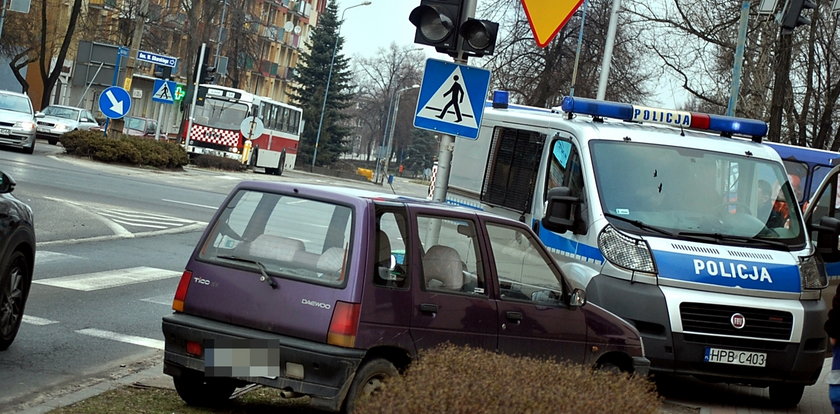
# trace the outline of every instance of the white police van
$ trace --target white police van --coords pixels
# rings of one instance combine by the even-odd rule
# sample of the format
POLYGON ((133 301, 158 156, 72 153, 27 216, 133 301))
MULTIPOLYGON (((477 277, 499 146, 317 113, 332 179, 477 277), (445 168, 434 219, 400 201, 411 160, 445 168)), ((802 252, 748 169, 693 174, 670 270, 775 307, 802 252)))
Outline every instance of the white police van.
POLYGON ((589 300, 632 322, 642 335, 653 373, 691 374, 708 380, 770 387, 770 397, 777 405, 794 406, 800 401, 804 387, 817 381, 827 352, 827 339, 823 327, 827 307, 820 294, 827 283, 822 262, 837 253, 839 221, 831 219, 806 227, 778 153, 760 142, 768 127, 763 121, 660 109, 566 96, 560 108, 548 109, 508 105, 505 93, 494 92, 494 102, 486 106, 477 140, 457 139, 454 150, 447 202, 512 216, 532 225, 576 287, 585 288, 589 300), (818 231, 822 250, 812 245, 810 231, 818 231))

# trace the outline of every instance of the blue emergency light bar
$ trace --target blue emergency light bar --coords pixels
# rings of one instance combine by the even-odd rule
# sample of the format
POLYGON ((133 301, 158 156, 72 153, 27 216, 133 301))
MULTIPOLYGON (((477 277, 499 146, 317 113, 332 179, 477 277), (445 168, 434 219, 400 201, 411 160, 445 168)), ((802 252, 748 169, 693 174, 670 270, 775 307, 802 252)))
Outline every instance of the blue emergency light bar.
POLYGON ((724 136, 735 134, 750 136, 754 142, 761 142, 762 137, 766 136, 768 129, 767 123, 758 120, 700 113, 647 107, 615 102, 576 97, 565 96, 560 107, 565 112, 617 119, 628 121, 657 123, 700 130, 720 132, 724 136))

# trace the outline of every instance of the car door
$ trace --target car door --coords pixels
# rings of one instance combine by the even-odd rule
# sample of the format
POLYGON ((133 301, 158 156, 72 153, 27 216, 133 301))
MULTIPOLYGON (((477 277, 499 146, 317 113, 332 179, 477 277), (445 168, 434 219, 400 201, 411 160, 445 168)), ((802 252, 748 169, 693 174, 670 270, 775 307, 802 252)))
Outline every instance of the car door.
POLYGON ((491 350, 496 350, 497 332, 497 312, 494 301, 490 299, 486 285, 485 270, 478 243, 476 218, 473 214, 452 211, 444 213, 440 210, 412 208, 410 212, 412 234, 406 255, 419 276, 412 281, 412 312, 410 332, 415 345, 419 350, 447 342, 457 345, 466 345, 491 350))
POLYGON ((532 231, 523 225, 517 226, 509 223, 484 220, 484 227, 488 240, 491 274, 497 287, 499 329, 498 350, 505 353, 541 357, 555 357, 581 363, 586 362, 587 329, 586 312, 580 308, 568 306, 569 290, 559 270, 532 231))
POLYGON ((85 110, 81 112, 79 124, 79 130, 85 130, 98 129, 99 125, 90 111, 85 110))
MULTIPOLYGON (((832 245, 837 246, 838 242, 833 235, 835 233, 827 229, 820 229, 822 219, 826 217, 833 219, 840 220, 840 166, 835 166, 825 176, 812 197, 807 203, 807 207, 804 216, 807 227, 810 231, 812 243, 816 244, 818 252, 822 253, 825 264, 826 273, 830 278, 832 286, 838 284, 838 278, 832 276, 840 275, 840 261, 837 254, 832 254, 832 245)), ((832 295, 834 288, 830 289, 832 295)))

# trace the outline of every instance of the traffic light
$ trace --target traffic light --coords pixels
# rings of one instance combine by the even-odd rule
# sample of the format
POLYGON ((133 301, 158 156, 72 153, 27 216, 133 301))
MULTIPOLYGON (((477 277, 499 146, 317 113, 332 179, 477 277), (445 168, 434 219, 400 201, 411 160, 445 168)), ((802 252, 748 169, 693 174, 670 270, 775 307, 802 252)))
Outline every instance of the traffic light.
POLYGON ((215 81, 216 69, 214 66, 210 66, 207 64, 203 64, 201 68, 200 73, 199 82, 203 84, 211 84, 215 81))
POLYGON ((498 30, 498 24, 490 21, 468 18, 464 12, 464 0, 421 0, 421 4, 412 10, 409 16, 409 20, 416 28, 414 43, 434 46, 438 52, 444 53, 457 58, 459 45, 464 55, 477 57, 492 54, 494 49, 498 30))
POLYGON ((783 13, 781 21, 782 31, 785 33, 791 33, 797 27, 801 25, 806 25, 811 23, 810 19, 801 15, 804 10, 812 9, 816 8, 816 4, 810 0, 788 0, 787 7, 783 13))

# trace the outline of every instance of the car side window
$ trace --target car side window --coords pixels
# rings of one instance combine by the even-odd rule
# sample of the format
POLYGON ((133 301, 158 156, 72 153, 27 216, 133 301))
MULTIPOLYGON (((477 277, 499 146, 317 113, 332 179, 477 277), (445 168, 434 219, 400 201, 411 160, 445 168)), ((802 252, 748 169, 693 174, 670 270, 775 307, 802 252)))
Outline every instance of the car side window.
POLYGON ((483 272, 483 267, 478 250, 475 222, 469 220, 419 215, 417 219, 418 232, 420 243, 417 249, 422 258, 423 283, 426 289, 436 291, 485 295, 485 280, 483 272))
POLYGON ((374 272, 373 279, 375 285, 384 287, 401 288, 407 287, 409 282, 405 243, 407 226, 405 216, 400 212, 387 211, 378 216, 374 253, 374 272))
POLYGON ((557 303, 563 296, 563 286, 559 275, 549 259, 543 256, 537 242, 530 233, 520 229, 492 223, 488 223, 486 227, 490 242, 492 254, 498 276, 500 289, 500 295, 503 300, 522 300, 540 303, 557 303))

